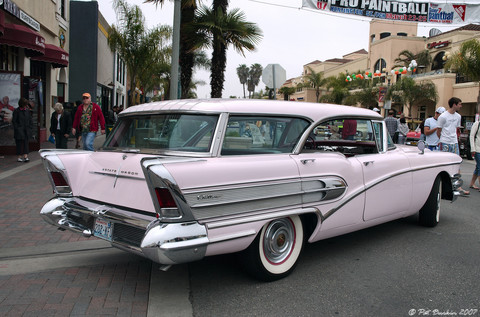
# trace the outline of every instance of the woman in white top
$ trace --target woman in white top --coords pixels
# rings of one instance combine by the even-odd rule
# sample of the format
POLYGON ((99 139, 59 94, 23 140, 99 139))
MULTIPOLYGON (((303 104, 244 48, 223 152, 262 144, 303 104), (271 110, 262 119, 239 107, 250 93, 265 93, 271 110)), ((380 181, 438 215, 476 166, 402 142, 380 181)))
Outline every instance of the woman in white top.
POLYGON ((405 144, 407 133, 409 132, 409 128, 406 122, 405 118, 400 118, 400 121, 398 127, 399 135, 398 140, 398 144, 405 144))
POLYGON ((480 136, 479 125, 480 127, 479 120, 472 125, 469 140, 470 138, 471 153, 474 158, 476 162, 476 166, 470 183, 470 188, 479 190, 479 187, 475 185, 475 180, 476 182, 477 178, 480 185, 480 136))

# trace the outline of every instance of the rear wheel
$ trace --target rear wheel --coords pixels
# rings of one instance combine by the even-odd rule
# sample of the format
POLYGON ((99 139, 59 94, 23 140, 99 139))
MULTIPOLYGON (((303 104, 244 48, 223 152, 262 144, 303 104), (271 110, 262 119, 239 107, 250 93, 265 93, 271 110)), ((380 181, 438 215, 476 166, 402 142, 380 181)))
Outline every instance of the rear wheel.
POLYGON ((441 181, 440 176, 437 176, 434 183, 428 198, 426 202, 420 210, 419 213, 419 223, 424 226, 429 227, 434 227, 438 224, 439 220, 440 212, 441 201, 442 191, 442 185, 441 181))
POLYGON ((303 226, 299 216, 292 216, 287 218, 277 219, 272 221, 264 226, 259 234, 254 241, 245 252, 245 263, 246 267, 251 274, 257 278, 266 281, 272 281, 280 279, 290 274, 294 269, 303 246, 303 226))

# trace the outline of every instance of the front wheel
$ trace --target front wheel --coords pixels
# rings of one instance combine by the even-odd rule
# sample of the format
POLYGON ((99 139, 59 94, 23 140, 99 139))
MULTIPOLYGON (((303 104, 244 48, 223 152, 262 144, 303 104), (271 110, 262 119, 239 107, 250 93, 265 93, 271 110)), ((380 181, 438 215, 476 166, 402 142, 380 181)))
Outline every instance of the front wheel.
POLYGON ((441 201, 442 191, 442 185, 441 181, 440 176, 437 176, 435 180, 432 188, 427 200, 419 212, 419 221, 420 225, 428 227, 434 227, 438 224, 439 220, 440 212, 441 201))
POLYGON ((294 269, 303 246, 303 226, 300 217, 295 215, 290 217, 278 219, 272 221, 264 226, 259 234, 245 252, 244 262, 247 269, 254 277, 266 281, 272 281, 280 279, 290 274, 294 269))

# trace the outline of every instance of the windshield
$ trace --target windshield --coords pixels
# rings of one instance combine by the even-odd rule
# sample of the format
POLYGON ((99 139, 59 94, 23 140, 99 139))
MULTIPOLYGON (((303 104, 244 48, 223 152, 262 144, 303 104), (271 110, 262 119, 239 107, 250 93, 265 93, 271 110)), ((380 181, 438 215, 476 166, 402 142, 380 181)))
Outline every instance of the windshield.
POLYGON ((136 151, 143 152, 183 151, 190 152, 209 152, 218 118, 218 115, 177 114, 154 114, 152 115, 143 115, 131 116, 120 118, 118 123, 109 135, 104 145, 104 149, 109 150, 136 151))

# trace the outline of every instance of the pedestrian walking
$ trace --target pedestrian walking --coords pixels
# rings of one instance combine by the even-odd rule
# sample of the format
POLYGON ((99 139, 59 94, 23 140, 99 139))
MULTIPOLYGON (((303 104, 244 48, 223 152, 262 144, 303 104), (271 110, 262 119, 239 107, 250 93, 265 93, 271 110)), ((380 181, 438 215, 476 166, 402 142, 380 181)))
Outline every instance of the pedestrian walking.
MULTIPOLYGON (((453 97, 448 100, 449 109, 444 112, 438 117, 437 124, 437 135, 439 138, 439 146, 441 151, 455 153, 460 156, 457 133, 460 127, 461 123, 461 116, 458 112, 462 107, 462 103, 461 98, 453 97)), ((462 195, 469 195, 470 192, 459 187, 458 190, 462 195)))
POLYGON ((394 110, 390 109, 388 113, 388 117, 384 119, 389 134, 394 142, 396 141, 395 138, 395 134, 397 130, 399 122, 398 121, 395 117, 394 119, 394 110))
POLYGON ((70 115, 68 112, 64 111, 63 105, 60 103, 55 103, 54 108, 55 112, 52 114, 51 121, 50 131, 52 136, 55 137, 55 144, 57 149, 67 149, 67 144, 70 132, 72 128, 72 123, 70 115))
POLYGON ((399 121, 398 130, 399 134, 398 135, 398 144, 405 144, 407 133, 408 135, 409 129, 409 128, 404 117, 401 117, 399 121))
POLYGON ((474 189, 479 190, 480 182, 480 128, 480 124, 477 120, 472 126, 469 139, 471 148, 471 153, 475 160, 476 164, 472 177, 470 184, 470 188, 474 189), (478 180, 479 186, 475 185, 476 180, 478 180))
POLYGON ((32 136, 33 121, 31 113, 27 107, 29 101, 25 98, 20 98, 18 105, 20 106, 13 111, 12 122, 14 130, 14 137, 16 145, 16 153, 18 156, 17 162, 29 162, 28 154, 29 152, 29 140, 32 136))
POLYGON ((105 119, 99 105, 91 101, 91 95, 88 93, 84 93, 82 96, 83 104, 78 107, 74 120, 72 130, 72 134, 76 135, 77 130, 81 128, 82 139, 83 143, 83 150, 94 151, 93 143, 100 126, 101 134, 105 134, 105 119))

